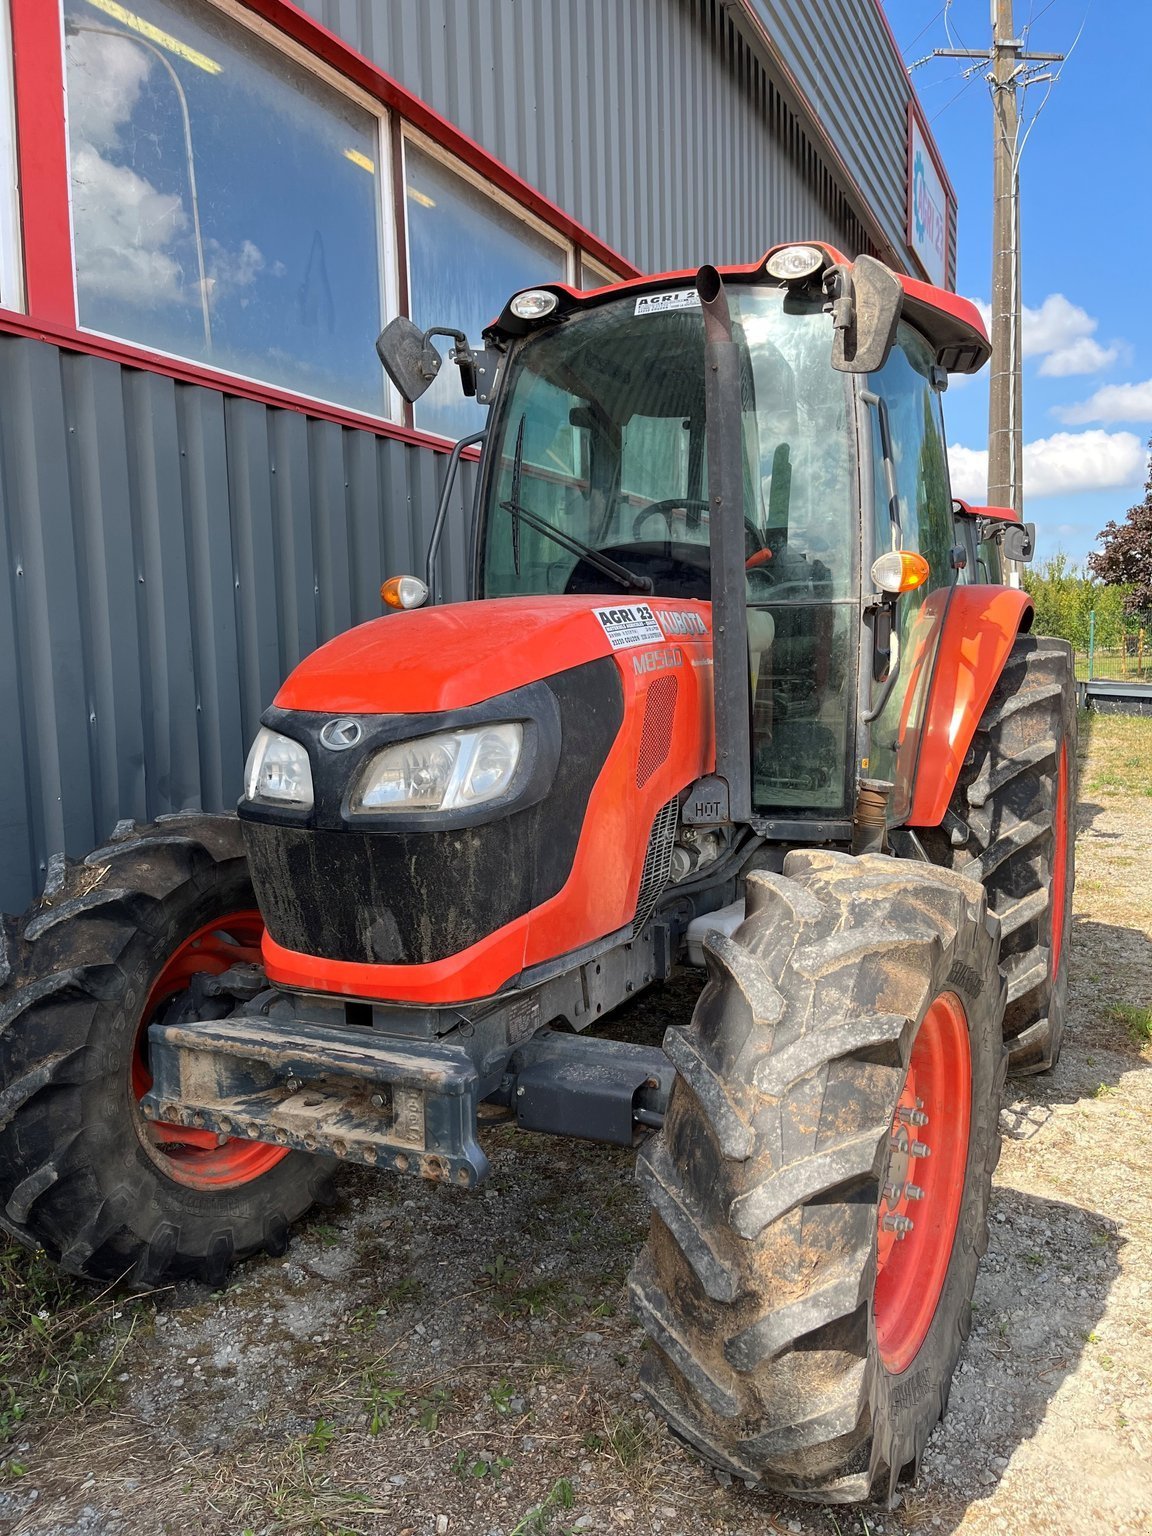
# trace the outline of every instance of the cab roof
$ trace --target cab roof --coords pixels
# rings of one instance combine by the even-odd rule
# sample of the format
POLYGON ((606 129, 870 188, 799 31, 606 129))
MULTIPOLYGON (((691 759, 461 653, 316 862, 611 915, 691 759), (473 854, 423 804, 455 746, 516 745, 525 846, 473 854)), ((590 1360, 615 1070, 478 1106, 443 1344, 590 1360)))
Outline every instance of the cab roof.
MULTIPOLYGON (((952 292, 901 273, 894 273, 903 288, 902 315, 931 343, 938 364, 950 373, 972 374, 979 371, 991 355, 991 346, 980 312, 972 302, 952 292)), ((524 321, 512 313, 510 299, 496 321, 484 331, 485 337, 497 339, 520 337, 561 315, 587 309, 631 293, 654 292, 690 286, 695 284, 696 268, 624 280, 592 290, 580 290, 565 284, 544 282, 536 286, 558 296, 560 308, 541 321, 524 321)), ((718 268, 725 281, 735 284, 757 282, 783 286, 766 272, 766 263, 777 252, 793 245, 809 245, 825 254, 828 265, 852 266, 850 259, 824 241, 793 241, 772 246, 757 262, 745 265, 726 265, 718 268)))

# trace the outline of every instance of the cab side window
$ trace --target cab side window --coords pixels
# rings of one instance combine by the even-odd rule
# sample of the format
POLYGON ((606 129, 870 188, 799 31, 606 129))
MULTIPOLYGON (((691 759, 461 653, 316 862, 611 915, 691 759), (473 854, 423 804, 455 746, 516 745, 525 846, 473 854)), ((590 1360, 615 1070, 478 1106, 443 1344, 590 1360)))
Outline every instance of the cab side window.
MULTIPOLYGON (((899 675, 880 716, 873 725, 869 776, 885 779, 896 778, 896 760, 901 742, 916 728, 933 659, 946 588, 959 579, 950 556, 956 541, 941 407, 938 393, 931 385, 932 354, 925 340, 903 322, 885 368, 870 376, 869 387, 884 403, 889 431, 882 431, 880 408, 872 408, 874 553, 898 548, 923 555, 930 569, 925 585, 900 597, 897 606, 899 675), (886 469, 886 450, 890 454, 896 495, 893 508, 886 469)), ((899 806, 891 807, 899 819, 899 806)))
MULTIPOLYGON (((955 538, 940 395, 931 386, 930 377, 933 357, 927 343, 909 327, 901 323, 896 344, 883 370, 871 376, 870 388, 884 400, 887 408, 899 514, 899 547, 922 554, 931 568, 926 590, 951 583, 953 576, 950 557, 955 538)), ((875 535, 876 553, 893 547, 894 532, 890 518, 883 449, 878 413, 873 411, 873 440, 875 535)))

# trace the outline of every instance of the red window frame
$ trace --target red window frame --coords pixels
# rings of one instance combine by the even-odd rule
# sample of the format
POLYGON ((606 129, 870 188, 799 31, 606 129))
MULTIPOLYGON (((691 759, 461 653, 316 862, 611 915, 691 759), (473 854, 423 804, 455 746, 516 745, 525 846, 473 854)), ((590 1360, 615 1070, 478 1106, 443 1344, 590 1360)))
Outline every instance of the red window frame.
MULTIPOLYGON (((85 331, 78 327, 70 209, 61 5, 54 0, 10 0, 16 129, 26 313, 0 309, 0 332, 28 336, 198 385, 443 451, 452 446, 439 437, 213 368, 85 331)), ((624 278, 640 276, 637 268, 447 120, 289 0, 239 0, 242 6, 364 91, 395 116, 395 143, 404 124, 412 125, 555 232, 624 278)), ((402 307, 406 309, 406 271, 401 278, 402 307)))

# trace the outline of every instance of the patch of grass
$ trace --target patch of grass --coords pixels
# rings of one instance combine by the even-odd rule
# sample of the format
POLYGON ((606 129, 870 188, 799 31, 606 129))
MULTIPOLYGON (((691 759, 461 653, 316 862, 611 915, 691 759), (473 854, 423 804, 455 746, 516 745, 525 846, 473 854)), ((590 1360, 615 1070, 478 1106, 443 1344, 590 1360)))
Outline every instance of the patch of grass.
POLYGON ((1129 1004, 1117 1004, 1111 1009, 1114 1019, 1126 1027, 1134 1042, 1141 1046, 1152 1043, 1152 1007, 1129 1004))
POLYGON ((422 1282, 416 1277, 412 1275, 406 1275, 397 1281, 383 1293, 382 1301, 388 1304, 397 1305, 416 1302, 422 1298, 423 1292, 422 1282))
POLYGON ((1081 790, 1082 794, 1133 795, 1152 797, 1152 777, 1148 766, 1152 759, 1152 718, 1120 715, 1092 715, 1081 790))
POLYGON ((154 1326, 155 1304, 148 1298, 127 1298, 99 1292, 64 1275, 42 1252, 32 1253, 17 1245, 0 1241, 0 1447, 34 1423, 74 1415, 86 1407, 110 1405, 116 1399, 121 1358, 134 1336, 154 1326))
POLYGON ((631 1468, 647 1458, 653 1447, 653 1437, 650 1429, 641 1413, 632 1410, 605 1422, 605 1444, 623 1468, 631 1468))
POLYGON ((550 1529, 553 1516, 559 1511, 573 1508, 575 1503, 575 1492, 568 1478, 560 1478, 553 1485, 544 1499, 524 1516, 510 1532, 508 1536, 544 1536, 550 1529))

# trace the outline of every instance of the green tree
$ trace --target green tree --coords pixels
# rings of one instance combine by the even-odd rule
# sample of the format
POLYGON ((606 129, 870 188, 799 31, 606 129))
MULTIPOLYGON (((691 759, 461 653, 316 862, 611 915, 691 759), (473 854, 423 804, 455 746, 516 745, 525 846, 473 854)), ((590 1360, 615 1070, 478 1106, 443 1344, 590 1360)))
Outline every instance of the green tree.
POLYGON ((1110 521, 1099 536, 1104 548, 1088 556, 1089 569, 1107 585, 1126 588, 1124 607, 1127 613, 1147 619, 1152 618, 1152 459, 1150 458, 1149 473, 1143 500, 1129 510, 1123 522, 1110 521))

